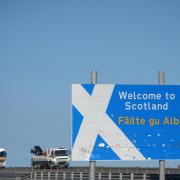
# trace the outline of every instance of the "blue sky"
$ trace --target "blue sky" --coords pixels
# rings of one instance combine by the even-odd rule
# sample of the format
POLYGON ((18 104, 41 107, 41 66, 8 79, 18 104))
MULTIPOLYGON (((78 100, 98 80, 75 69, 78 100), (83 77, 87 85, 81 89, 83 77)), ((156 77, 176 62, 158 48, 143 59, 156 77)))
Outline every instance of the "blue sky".
MULTIPOLYGON (((179 72, 180 62, 180 1, 176 0, 172 1, 163 0, 153 1, 136 0, 136 1, 98 0, 94 1, 46 0, 31 1, 17 0, 0 0, 0 122, 1 126, 0 141, 0 146, 6 147, 8 155, 8 166, 29 166, 31 157, 30 148, 35 144, 41 145, 43 149, 53 146, 65 146, 70 148, 71 130, 71 83, 90 83, 90 71, 95 68, 98 72, 98 83, 148 84, 157 84, 157 70, 164 70, 166 73, 166 84, 179 84, 180 70, 179 72)), ((158 166, 158 162, 129 162, 107 163, 103 162, 102 165, 115 165, 122 166, 131 165, 136 166, 140 165, 145 166, 158 166)), ((175 166, 180 163, 179 161, 169 161, 166 166, 175 166)))

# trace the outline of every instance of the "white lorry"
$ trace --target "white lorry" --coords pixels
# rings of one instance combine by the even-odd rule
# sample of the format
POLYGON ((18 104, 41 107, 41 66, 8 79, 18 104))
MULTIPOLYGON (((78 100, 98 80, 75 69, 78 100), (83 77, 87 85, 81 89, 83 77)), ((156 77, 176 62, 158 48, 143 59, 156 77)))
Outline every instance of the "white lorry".
POLYGON ((6 165, 6 152, 4 148, 0 148, 0 168, 4 168, 6 165))
POLYGON ((44 153, 40 147, 40 146, 35 146, 33 147, 35 148, 31 149, 31 153, 34 154, 34 155, 31 160, 32 167, 37 168, 58 168, 63 167, 67 168, 69 165, 70 158, 69 151, 65 148, 64 147, 60 148, 48 148, 44 153))

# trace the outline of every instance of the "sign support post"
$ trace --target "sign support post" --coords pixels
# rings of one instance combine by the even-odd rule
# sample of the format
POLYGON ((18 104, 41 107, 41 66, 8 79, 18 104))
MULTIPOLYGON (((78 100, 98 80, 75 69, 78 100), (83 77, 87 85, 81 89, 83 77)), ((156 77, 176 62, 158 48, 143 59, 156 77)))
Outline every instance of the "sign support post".
MULTIPOLYGON (((165 160, 159 160, 159 180, 165 180, 165 160)), ((164 71, 159 71, 158 74, 158 84, 161 85, 165 85, 165 75, 164 71)))
MULTIPOLYGON (((96 161, 92 161, 91 159, 90 163, 90 167, 89 178, 91 180, 95 180, 95 175, 96 161)), ((96 70, 92 70, 91 73, 91 84, 97 84, 97 71, 96 70)))

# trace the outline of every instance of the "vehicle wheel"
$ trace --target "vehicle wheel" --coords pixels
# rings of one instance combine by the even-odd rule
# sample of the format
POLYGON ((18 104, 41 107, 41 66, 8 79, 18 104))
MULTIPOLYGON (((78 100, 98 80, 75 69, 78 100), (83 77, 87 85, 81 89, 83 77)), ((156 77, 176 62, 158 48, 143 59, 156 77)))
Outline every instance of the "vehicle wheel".
POLYGON ((37 169, 37 164, 35 163, 33 163, 32 166, 34 169, 37 169))
POLYGON ((50 162, 49 167, 50 169, 54 169, 55 167, 52 162, 50 162))

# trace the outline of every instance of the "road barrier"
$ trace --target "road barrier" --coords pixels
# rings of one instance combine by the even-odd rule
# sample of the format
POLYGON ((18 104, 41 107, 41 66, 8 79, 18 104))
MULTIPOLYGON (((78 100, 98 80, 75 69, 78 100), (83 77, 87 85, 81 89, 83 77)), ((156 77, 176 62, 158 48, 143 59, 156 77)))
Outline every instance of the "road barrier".
MULTIPOLYGON (((1 169, 0 172, 0 180, 54 180, 89 180, 89 167, 69 167, 71 168, 63 169, 43 169, 21 168, 9 168, 1 169)), ((95 179, 98 180, 159 180, 159 169, 157 168, 114 168, 102 167, 98 167, 96 168, 96 172, 95 179)), ((166 180, 179 180, 180 178, 180 169, 178 168, 167 168, 166 171, 166 180)))

